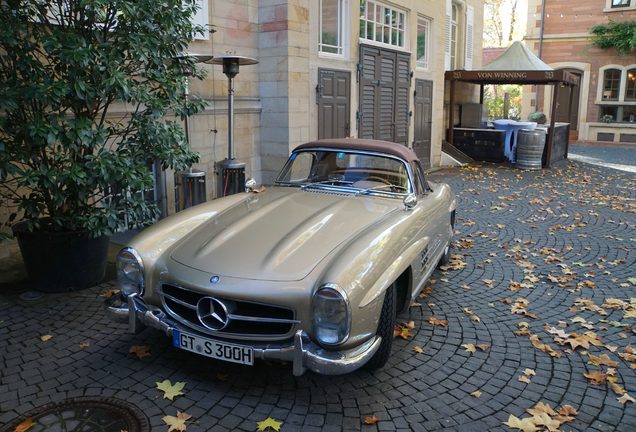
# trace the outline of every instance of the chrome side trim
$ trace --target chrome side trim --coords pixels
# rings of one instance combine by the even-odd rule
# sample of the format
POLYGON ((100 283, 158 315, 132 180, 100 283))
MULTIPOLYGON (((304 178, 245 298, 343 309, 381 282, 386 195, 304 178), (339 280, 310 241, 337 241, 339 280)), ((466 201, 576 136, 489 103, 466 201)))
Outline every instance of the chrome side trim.
MULTIPOLYGON (((308 334, 304 330, 299 330, 294 333, 293 342, 278 342, 263 344, 252 344, 241 341, 231 341, 240 345, 251 347, 255 358, 290 361, 293 363, 292 369, 294 375, 299 376, 308 370, 327 375, 336 375, 349 373, 363 366, 373 356, 380 346, 381 340, 380 336, 374 336, 357 347, 348 350, 336 351, 327 350, 312 342, 308 334)), ((186 327, 182 327, 159 309, 146 304, 136 293, 124 299, 119 296, 114 296, 105 300, 104 304, 107 316, 118 321, 127 320, 129 324, 128 328, 129 332, 137 333, 147 326, 160 330, 167 336, 171 338, 174 330, 192 331, 186 327)), ((204 337, 214 340, 217 339, 204 334, 204 337)))

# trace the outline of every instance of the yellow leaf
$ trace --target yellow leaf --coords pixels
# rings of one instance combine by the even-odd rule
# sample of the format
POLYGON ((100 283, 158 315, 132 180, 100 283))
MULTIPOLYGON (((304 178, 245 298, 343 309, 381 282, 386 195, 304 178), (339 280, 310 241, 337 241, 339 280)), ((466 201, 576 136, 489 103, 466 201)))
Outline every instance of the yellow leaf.
POLYGON ((424 349, 420 346, 416 345, 413 347, 413 351, 417 353, 423 353, 424 351, 424 349))
POLYGON ((524 375, 529 376, 535 376, 536 374, 536 372, 532 369, 526 368, 523 372, 524 375))
POLYGON ((131 346, 129 350, 129 353, 133 353, 134 354, 140 359, 141 359, 152 354, 150 352, 150 348, 151 347, 143 345, 145 346, 131 346))
POLYGON ((406 328, 410 329, 414 329, 415 327, 415 323, 414 321, 410 321, 404 325, 406 328))
POLYGON ((508 421, 503 423, 504 424, 511 428, 515 428, 520 430, 523 432, 537 432, 539 429, 534 422, 532 418, 528 418, 520 419, 513 415, 510 415, 508 421))
POLYGON ((407 340, 412 336, 409 329, 408 328, 401 325, 397 325, 394 330, 394 337, 398 337, 407 340))
POLYGON ((554 416, 557 414, 556 413, 549 404, 542 402, 538 402, 533 408, 525 410, 533 416, 536 416, 542 414, 540 413, 545 413, 549 415, 550 416, 554 416))
POLYGON ((624 395, 626 392, 626 390, 620 385, 616 383, 611 383, 610 385, 612 389, 614 392, 615 393, 620 396, 624 395))
POLYGON ((471 321, 478 322, 480 322, 481 321, 479 317, 477 315, 473 315, 470 317, 471 321))
POLYGON ((268 418, 262 421, 257 422, 257 431, 261 432, 270 429, 274 431, 279 432, 283 423, 284 422, 279 422, 274 419, 270 417, 268 417, 268 418))
POLYGON ((604 365, 612 367, 618 367, 618 362, 611 360, 607 354, 603 354, 599 356, 595 356, 591 354, 589 356, 589 361, 588 363, 593 365, 598 366, 604 365))
POLYGON ((551 418, 547 413, 541 413, 538 415, 536 415, 532 418, 535 424, 541 426, 545 426, 550 432, 554 432, 559 431, 560 422, 551 418))
POLYGON ((169 427, 168 432, 177 431, 181 432, 185 432, 187 427, 185 423, 188 420, 192 417, 190 414, 184 413, 177 411, 177 417, 173 416, 165 415, 162 419, 169 427))
POLYGON ((627 402, 636 403, 636 400, 631 396, 627 393, 624 394, 624 395, 617 399, 620 404, 625 405, 627 402))
POLYGON ((472 396, 476 398, 479 398, 480 397, 482 393, 478 390, 475 391, 469 394, 472 396))
POLYGON ((174 400, 174 397, 185 394, 182 391, 186 384, 185 382, 176 382, 174 385, 167 379, 161 382, 156 382, 157 389, 158 389, 164 392, 164 398, 171 400, 174 400))
POLYGON ((40 336, 41 341, 45 342, 51 339, 52 339, 53 336, 49 334, 45 335, 40 336))
POLYGON ((448 323, 448 320, 444 320, 438 319, 433 316, 430 316, 427 320, 427 322, 435 326, 438 326, 447 327, 448 323))
POLYGON ((624 318, 636 318, 636 309, 632 309, 624 312, 624 318))
POLYGON ((468 344, 462 344, 462 348, 463 346, 467 352, 474 353, 476 352, 476 347, 474 344, 470 343, 468 344))
POLYGON ((523 382, 529 384, 531 383, 530 379, 526 376, 524 375, 522 375, 517 378, 518 381, 523 382))
POLYGON ((32 418, 29 417, 16 426, 14 432, 25 432, 31 428, 34 424, 32 418))
POLYGON ((364 424, 369 425, 375 424, 379 422, 380 420, 379 418, 374 415, 372 416, 366 416, 364 419, 364 424))

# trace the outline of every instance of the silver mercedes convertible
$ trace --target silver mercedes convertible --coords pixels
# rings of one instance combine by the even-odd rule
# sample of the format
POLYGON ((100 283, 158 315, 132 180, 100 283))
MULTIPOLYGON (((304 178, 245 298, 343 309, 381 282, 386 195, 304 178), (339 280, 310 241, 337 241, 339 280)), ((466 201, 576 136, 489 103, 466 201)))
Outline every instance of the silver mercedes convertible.
POLYGON ((295 376, 309 370, 323 374, 345 374, 364 366, 373 369, 384 366, 390 355, 397 313, 408 308, 438 264, 448 262, 457 202, 449 185, 427 181, 415 152, 399 144, 373 140, 343 139, 314 141, 296 147, 272 187, 256 189, 249 180, 246 192, 201 204, 167 218, 141 232, 118 255, 116 265, 120 294, 105 301, 108 316, 128 323, 128 331, 136 333, 148 326, 160 330, 170 337, 174 347, 214 359, 250 365, 259 359, 276 359, 291 362, 295 376))

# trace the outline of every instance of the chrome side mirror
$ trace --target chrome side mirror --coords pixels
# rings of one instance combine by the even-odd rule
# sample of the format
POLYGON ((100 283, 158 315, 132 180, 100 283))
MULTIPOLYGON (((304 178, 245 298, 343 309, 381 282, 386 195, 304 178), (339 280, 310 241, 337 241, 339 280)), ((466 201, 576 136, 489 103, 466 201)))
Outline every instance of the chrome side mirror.
POLYGON ((407 211, 412 209, 413 208, 417 205, 417 198, 415 194, 411 193, 410 193, 403 198, 403 203, 407 211))
POLYGON ((254 178, 248 178, 245 183, 245 191, 247 192, 251 192, 255 190, 253 189, 256 189, 257 184, 254 178))

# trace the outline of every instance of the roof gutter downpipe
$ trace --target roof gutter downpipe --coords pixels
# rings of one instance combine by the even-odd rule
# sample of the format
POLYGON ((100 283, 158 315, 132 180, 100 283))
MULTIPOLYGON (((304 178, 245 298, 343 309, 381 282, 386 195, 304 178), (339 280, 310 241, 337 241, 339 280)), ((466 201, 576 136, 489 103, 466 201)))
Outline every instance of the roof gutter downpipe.
MULTIPOLYGON (((541 0, 541 21, 539 39, 538 58, 542 60, 542 52, 544 36, 544 27, 546 12, 546 0, 541 0)), ((535 111, 539 111, 538 100, 539 102, 539 88, 540 87, 536 86, 535 97, 535 111)))

